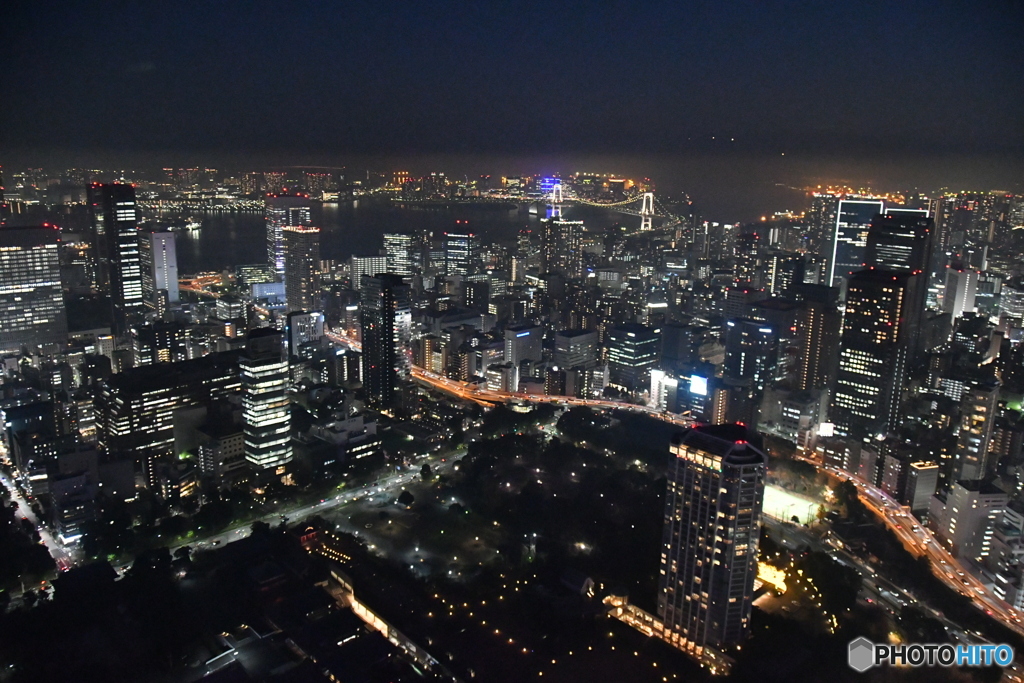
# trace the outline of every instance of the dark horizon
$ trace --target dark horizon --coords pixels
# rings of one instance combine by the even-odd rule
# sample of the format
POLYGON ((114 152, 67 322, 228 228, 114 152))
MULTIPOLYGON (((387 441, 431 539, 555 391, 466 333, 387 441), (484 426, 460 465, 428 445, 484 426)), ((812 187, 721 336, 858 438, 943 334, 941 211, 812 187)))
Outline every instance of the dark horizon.
MULTIPOLYGON (((1007 188, 1024 176, 1024 93, 1019 86, 1024 67, 1017 31, 1024 23, 1024 6, 1008 2, 935 4, 921 1, 883 7, 807 1, 773 9, 756 3, 598 7, 585 11, 543 4, 393 6, 368 3, 341 11, 303 4, 282 13, 277 5, 112 9, 88 1, 61 8, 30 4, 14 10, 2 30, 0 98, 0 163, 9 168, 53 158, 61 161, 160 159, 222 164, 237 159, 288 165, 449 157, 550 159, 554 167, 582 157, 638 159, 672 169, 681 158, 764 167, 763 182, 796 183, 809 176, 869 181, 1007 188), (854 173, 832 170, 845 165, 862 168, 854 173)), ((659 169, 605 169, 655 176, 659 169)))
POLYGON ((869 157, 821 156, 793 154, 770 156, 731 152, 682 155, 509 155, 329 156, 258 153, 239 155, 213 152, 203 153, 122 154, 86 151, 60 154, 6 155, 1 160, 5 177, 24 168, 91 168, 109 171, 154 171, 164 167, 210 167, 235 172, 314 167, 345 168, 350 176, 367 171, 391 172, 404 169, 416 176, 438 171, 455 178, 473 178, 481 174, 502 175, 572 173, 576 172, 619 173, 635 178, 651 178, 660 194, 675 195, 684 191, 707 219, 724 222, 753 221, 774 211, 797 210, 805 205, 804 189, 820 185, 850 186, 883 192, 996 191, 1024 192, 1024 157, 1011 159, 994 156, 917 155, 899 160, 869 157))

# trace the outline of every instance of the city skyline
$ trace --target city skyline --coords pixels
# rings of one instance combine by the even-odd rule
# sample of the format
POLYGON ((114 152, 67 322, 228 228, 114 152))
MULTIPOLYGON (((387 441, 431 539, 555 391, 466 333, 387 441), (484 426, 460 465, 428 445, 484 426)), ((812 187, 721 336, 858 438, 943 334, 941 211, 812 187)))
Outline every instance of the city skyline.
POLYGON ((501 683, 730 683, 915 680, 1024 682, 1024 537, 1024 144, 1020 2, 864 2, 567 4, 494 2, 115 5, 88 0, 71 4, 20 3, 0 23, 0 561, 0 676, 8 683, 67 681, 501 683))

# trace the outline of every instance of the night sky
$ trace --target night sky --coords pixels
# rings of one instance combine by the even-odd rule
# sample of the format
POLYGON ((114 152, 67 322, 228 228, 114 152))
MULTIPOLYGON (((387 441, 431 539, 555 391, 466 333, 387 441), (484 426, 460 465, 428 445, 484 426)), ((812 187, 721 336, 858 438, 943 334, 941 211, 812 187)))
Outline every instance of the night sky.
POLYGON ((109 1, 87 2, 22 2, 4 12, 0 50, 0 154, 31 164, 35 155, 118 154, 209 155, 220 158, 335 162, 349 154, 397 158, 419 155, 565 155, 747 157, 799 156, 831 159, 885 160, 879 168, 929 156, 994 159, 1015 174, 1024 152, 1024 3, 915 1, 883 2, 530 3, 526 2, 212 2, 142 3, 109 1))

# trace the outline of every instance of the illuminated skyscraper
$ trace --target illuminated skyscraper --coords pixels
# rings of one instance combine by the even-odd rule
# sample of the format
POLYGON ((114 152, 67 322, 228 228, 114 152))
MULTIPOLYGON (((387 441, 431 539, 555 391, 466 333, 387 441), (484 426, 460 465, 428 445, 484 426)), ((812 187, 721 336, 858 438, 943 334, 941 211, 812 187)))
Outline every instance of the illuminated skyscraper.
POLYGON ((18 351, 21 347, 55 343, 63 345, 67 340, 67 320, 61 280, 58 247, 60 232, 55 226, 37 227, 0 227, 0 352, 18 351))
POLYGON ((739 424, 699 426, 686 430, 673 439, 670 450, 673 457, 668 472, 658 614, 677 646, 696 655, 702 655, 705 647, 721 648, 741 644, 749 631, 754 581, 757 571, 757 554, 767 458, 759 447, 759 438, 739 424))
POLYGON ((611 382, 623 387, 629 391, 638 391, 649 386, 651 370, 657 362, 661 346, 661 328, 652 328, 633 323, 629 323, 610 329, 607 334, 607 355, 611 382))
POLYGON ((830 410, 830 418, 839 434, 858 438, 889 432, 897 425, 901 394, 907 374, 909 357, 917 342, 922 312, 912 310, 914 301, 918 300, 916 288, 924 286, 923 274, 868 269, 860 271, 851 276, 848 283, 846 309, 843 322, 836 387, 830 410))
POLYGON ((413 258, 415 239, 413 235, 405 233, 384 233, 383 240, 387 266, 385 273, 388 272, 404 276, 411 275, 413 271, 414 260, 413 258))
POLYGON ((583 264, 582 236, 583 230, 583 221, 568 221, 558 218, 543 220, 541 234, 541 274, 560 273, 570 278, 578 278, 582 276, 583 264))
POLYGON ((446 275, 470 275, 475 273, 479 270, 480 262, 480 237, 471 233, 445 233, 444 242, 446 275))
POLYGON ((731 378, 745 381, 752 395, 762 393, 765 388, 774 378, 774 372, 778 364, 779 337, 773 328, 760 321, 740 318, 726 322, 726 334, 724 374, 731 378))
POLYGON ((284 353, 281 333, 271 328, 262 328, 250 332, 245 349, 238 363, 241 372, 243 429, 245 444, 245 458, 256 469, 267 469, 283 465, 292 460, 292 449, 290 441, 290 402, 288 393, 289 377, 289 362, 284 353))
POLYGON ((956 448, 953 456, 951 473, 942 473, 946 489, 955 481, 984 479, 994 471, 993 454, 988 451, 996 419, 997 405, 1000 393, 1000 384, 994 380, 976 384, 965 394, 961 401, 961 419, 956 448))
POLYGON ((179 282, 177 265, 175 236, 172 231, 143 234, 141 243, 143 268, 143 291, 145 304, 160 311, 160 302, 164 301, 169 305, 177 304, 179 300, 179 282))
POLYGON ((864 262, 865 266, 889 270, 903 270, 928 273, 934 238, 934 224, 924 211, 903 210, 890 208, 883 214, 877 216, 872 220, 867 237, 867 246, 864 262))
MULTIPOLYGON (((801 304, 797 323, 800 354, 796 369, 796 390, 803 391, 813 389, 820 389, 830 386, 836 371, 836 352, 840 338, 841 316, 834 303, 826 296, 816 297, 807 297, 801 304)), ((820 290, 828 290, 822 286, 820 290)))
POLYGON ((308 195, 268 194, 265 199, 265 210, 267 234, 267 246, 268 262, 275 270, 278 275, 283 277, 285 270, 285 258, 283 228, 290 226, 307 226, 311 224, 311 207, 308 195))
POLYGON ((831 243, 831 256, 828 263, 827 278, 825 284, 835 287, 842 287, 844 279, 864 267, 867 244, 867 237, 873 218, 884 211, 884 203, 880 200, 846 200, 839 200, 837 211, 835 227, 831 243))
POLYGON ((386 273, 372 277, 363 275, 361 291, 361 307, 363 380, 369 404, 388 408, 396 402, 400 385, 410 374, 411 310, 410 288, 400 276, 386 273))
POLYGON ((289 226, 282 229, 285 251, 285 291, 288 311, 309 311, 320 308, 320 229, 312 226, 289 226))
POLYGON ((94 183, 88 187, 87 198, 91 215, 93 248, 97 261, 97 285, 99 290, 110 295, 113 314, 112 327, 115 336, 126 335, 132 324, 141 319, 144 313, 144 303, 137 209, 134 186, 122 183, 106 184, 94 183))

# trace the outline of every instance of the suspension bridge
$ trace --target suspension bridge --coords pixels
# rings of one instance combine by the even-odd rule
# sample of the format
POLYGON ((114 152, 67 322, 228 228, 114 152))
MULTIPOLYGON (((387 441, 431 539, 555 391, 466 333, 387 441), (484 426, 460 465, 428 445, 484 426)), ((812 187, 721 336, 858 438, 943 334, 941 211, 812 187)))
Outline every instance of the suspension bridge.
POLYGON ((608 209, 616 212, 639 216, 641 220, 639 227, 640 232, 652 231, 654 218, 663 219, 658 229, 668 229, 676 226, 684 220, 670 212, 655 196, 653 192, 642 192, 619 201, 593 201, 564 190, 563 185, 559 183, 552 186, 551 192, 542 200, 550 209, 549 213, 553 217, 561 216, 564 205, 580 204, 608 209))

